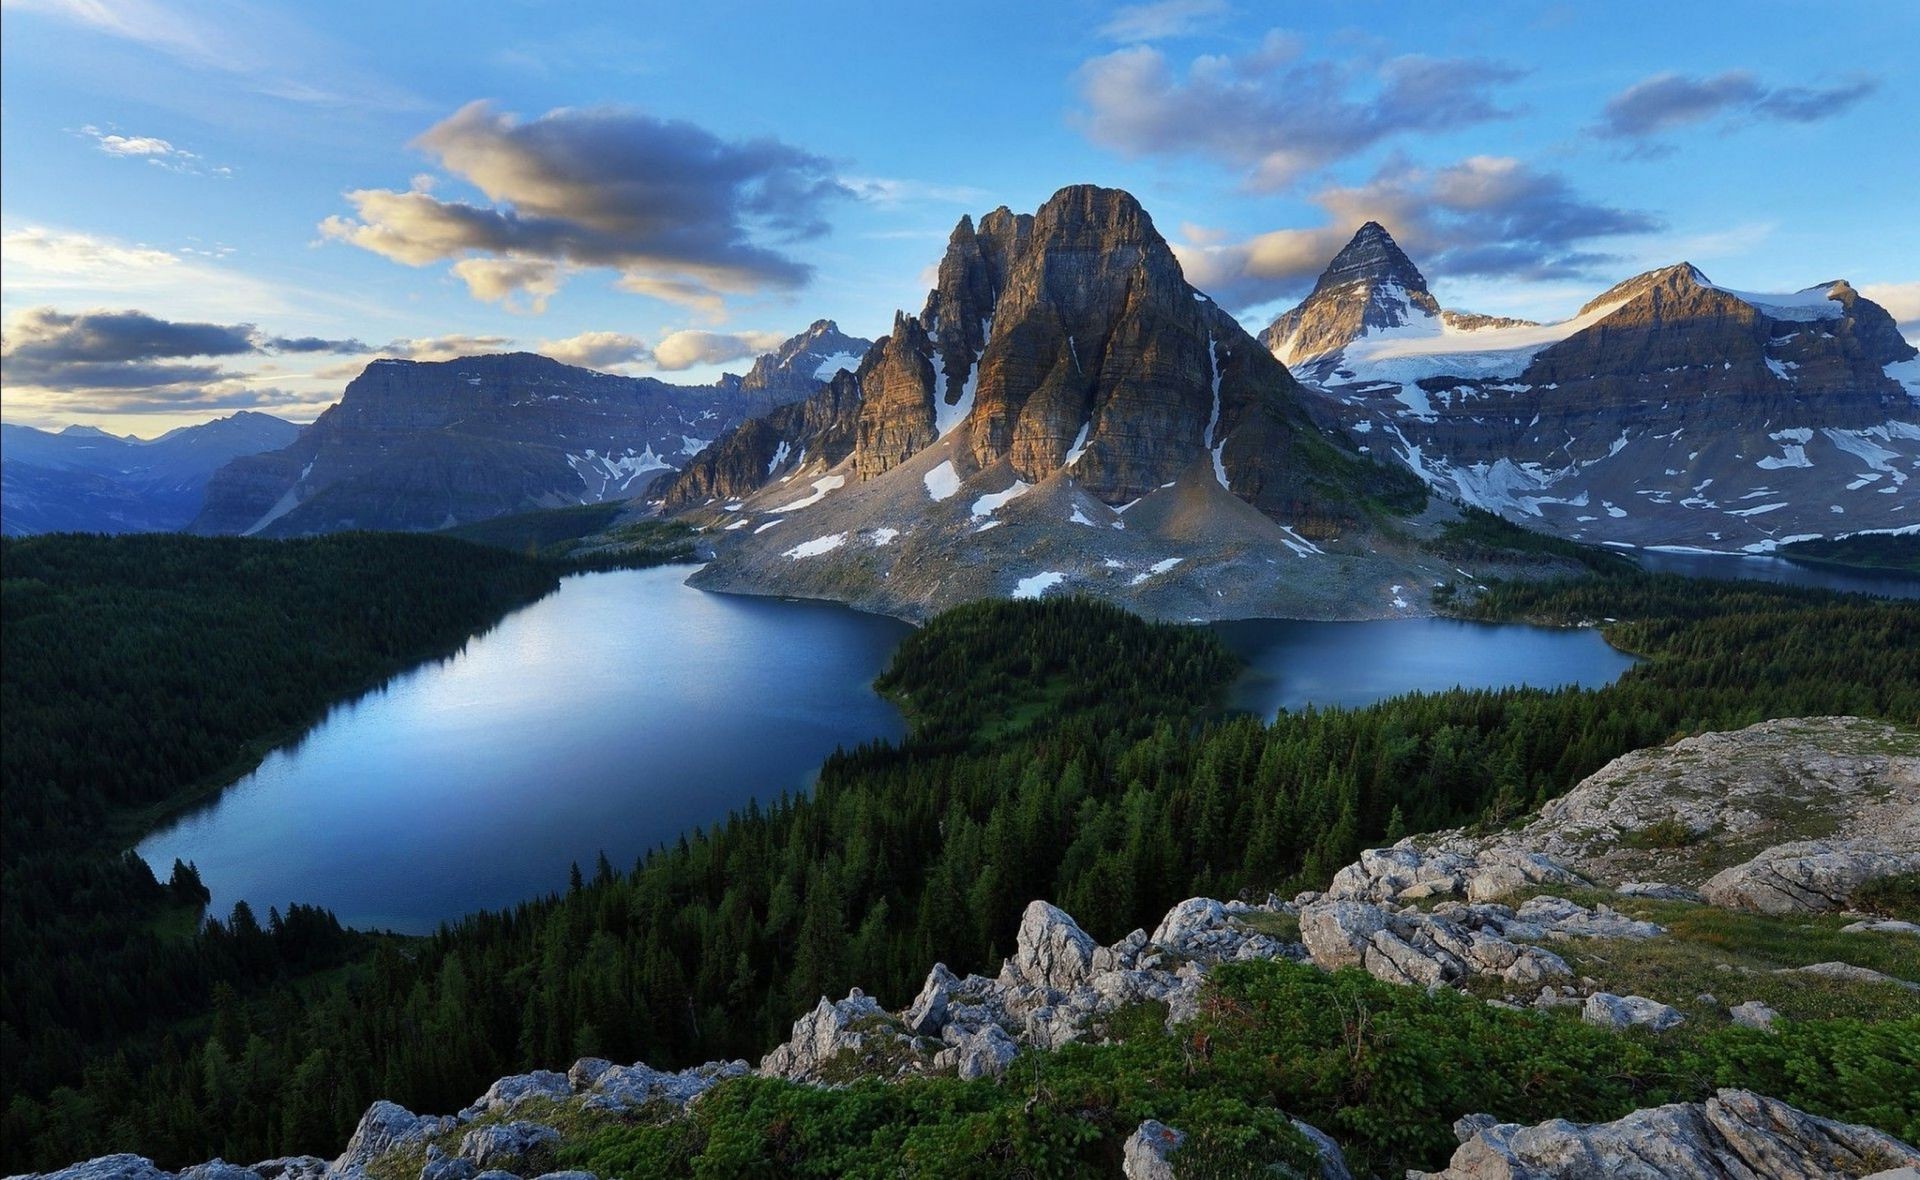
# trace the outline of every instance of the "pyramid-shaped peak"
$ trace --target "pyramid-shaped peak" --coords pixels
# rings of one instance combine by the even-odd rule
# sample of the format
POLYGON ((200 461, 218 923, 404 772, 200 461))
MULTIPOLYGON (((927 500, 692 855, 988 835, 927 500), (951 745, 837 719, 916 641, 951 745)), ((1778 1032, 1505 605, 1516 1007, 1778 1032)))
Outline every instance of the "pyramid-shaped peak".
POLYGON ((1428 288, 1423 275, 1380 222, 1369 220, 1363 224, 1334 258, 1316 284, 1316 292, 1356 282, 1365 282, 1371 285, 1394 283, 1411 292, 1426 292, 1428 288))

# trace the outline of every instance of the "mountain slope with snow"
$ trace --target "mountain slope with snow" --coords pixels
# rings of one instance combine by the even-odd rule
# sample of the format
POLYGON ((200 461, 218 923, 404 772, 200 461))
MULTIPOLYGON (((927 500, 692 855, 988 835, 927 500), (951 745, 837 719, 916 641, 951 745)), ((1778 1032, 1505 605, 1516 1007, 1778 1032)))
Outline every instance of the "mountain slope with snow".
POLYGON ((1277 320, 1262 338, 1278 354, 1294 355, 1310 380, 1316 415, 1345 429, 1373 452, 1405 463, 1439 493, 1580 541, 1762 553, 1795 539, 1920 527, 1920 502, 1910 481, 1920 467, 1920 363, 1885 311, 1841 280, 1786 293, 1754 293, 1723 288, 1686 262, 1635 276, 1596 296, 1567 321, 1539 325, 1455 315, 1409 294, 1426 288, 1393 260, 1391 281, 1373 281, 1374 322, 1340 319, 1355 287, 1349 255, 1381 236, 1364 227, 1303 304, 1277 320), (1344 324, 1302 352, 1304 324, 1344 324))

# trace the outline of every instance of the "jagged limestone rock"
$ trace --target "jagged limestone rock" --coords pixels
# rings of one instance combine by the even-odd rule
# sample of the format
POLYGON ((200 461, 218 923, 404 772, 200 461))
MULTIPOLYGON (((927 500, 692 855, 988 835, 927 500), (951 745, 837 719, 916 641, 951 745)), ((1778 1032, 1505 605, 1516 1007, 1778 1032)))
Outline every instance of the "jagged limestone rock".
POLYGON ((840 1002, 822 997, 814 1009, 793 1024, 791 1040, 777 1047, 761 1061, 758 1072, 797 1081, 820 1081, 839 1066, 873 1062, 882 1054, 899 1054, 910 1058, 918 1053, 912 1037, 872 998, 855 988, 840 1002))
POLYGON ((332 1170, 342 1172, 362 1167, 370 1161, 396 1148, 415 1144, 453 1129, 458 1120, 443 1116, 419 1116, 392 1102, 382 1100, 374 1102, 363 1115, 344 1151, 333 1163, 332 1170))
POLYGON ((1431 1173, 1409 1172, 1409 1180, 1581 1180, 1601 1176, 1635 1180, 1827 1180, 1838 1177, 1863 1177, 1893 1167, 1920 1165, 1920 1151, 1877 1130, 1811 1116, 1785 1103, 1740 1090, 1723 1089, 1704 1103, 1676 1104, 1639 1110, 1613 1123, 1581 1125, 1558 1119, 1530 1127, 1496 1123, 1485 1115, 1455 1125, 1464 1140, 1445 1169, 1431 1173))
POLYGON ((1067 990, 1090 978, 1096 944, 1068 914, 1051 904, 1036 900, 1025 909, 1016 938, 1016 952, 1003 969, 1003 981, 1067 990))
POLYGON ((473 1104, 462 1110, 457 1117, 466 1122, 481 1116, 507 1114, 526 1101, 540 1099, 557 1100, 570 1096, 574 1090, 568 1075, 552 1071, 539 1070, 526 1074, 500 1078, 473 1104))
POLYGON ((128 1153, 122 1153, 93 1158, 32 1180, 174 1180, 174 1175, 159 1168, 148 1158, 128 1153))
POLYGON ((430 1144, 417 1180, 473 1180, 480 1170, 472 1160, 457 1156, 447 1156, 437 1145, 430 1144))
POLYGON ((527 1175, 531 1163, 549 1158, 560 1143, 560 1133, 552 1127, 527 1121, 516 1121, 472 1127, 462 1136, 457 1153, 459 1158, 470 1161, 482 1170, 498 1169, 527 1175))
POLYGON ((630 1066, 613 1066, 599 1073, 587 1090, 583 1105, 588 1109, 616 1112, 626 1112, 657 1102, 683 1107, 722 1081, 747 1074, 751 1070, 746 1061, 710 1062, 676 1072, 659 1071, 640 1063, 630 1066))
POLYGON ((953 1070, 961 1080, 999 1076, 1018 1054, 1018 1045, 998 1024, 984 1023, 962 1032, 958 1026, 950 1026, 944 1031, 948 1046, 935 1055, 933 1066, 936 1070, 953 1070))
POLYGON ((903 1015, 903 1019, 908 1028, 917 1035, 936 1035, 946 1022, 950 996, 953 988, 959 981, 943 963, 936 963, 930 971, 921 991, 903 1015))

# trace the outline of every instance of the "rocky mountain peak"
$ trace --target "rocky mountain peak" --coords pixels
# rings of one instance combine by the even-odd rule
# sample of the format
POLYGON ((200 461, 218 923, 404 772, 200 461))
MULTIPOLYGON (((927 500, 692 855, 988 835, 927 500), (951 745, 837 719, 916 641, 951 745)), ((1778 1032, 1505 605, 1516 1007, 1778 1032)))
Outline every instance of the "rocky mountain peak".
POLYGON ((761 355, 741 383, 742 389, 809 392, 841 369, 855 369, 873 342, 844 334, 832 319, 818 319, 803 331, 787 339, 771 352, 761 355))
POLYGON ((1362 225, 1349 242, 1334 258, 1316 283, 1315 292, 1327 290, 1352 282, 1395 283, 1411 292, 1425 293, 1428 289, 1423 275, 1395 241, 1387 229, 1375 220, 1362 225))
POLYGON ((1420 271, 1379 222, 1367 221, 1334 257, 1305 301, 1276 319, 1259 338, 1283 364, 1296 368, 1332 361, 1341 350, 1364 335, 1412 326, 1439 329, 1441 310, 1420 271))

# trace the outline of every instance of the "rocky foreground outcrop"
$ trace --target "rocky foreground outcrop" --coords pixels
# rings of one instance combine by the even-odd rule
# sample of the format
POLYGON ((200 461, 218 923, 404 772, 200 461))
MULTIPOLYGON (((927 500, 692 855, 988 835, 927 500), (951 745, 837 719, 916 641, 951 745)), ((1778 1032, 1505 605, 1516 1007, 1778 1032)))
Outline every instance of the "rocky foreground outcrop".
POLYGON ((1409 1180, 1581 1180, 1588 1177, 1617 1177, 1635 1180, 1694 1178, 1701 1180, 1822 1180, 1834 1177, 1878 1177, 1888 1180, 1912 1175, 1920 1156, 1914 1148, 1878 1131, 1809 1115, 1784 1103, 1743 1090, 1723 1089, 1704 1103, 1673 1104, 1640 1110, 1612 1123, 1585 1125, 1556 1120, 1529 1127, 1496 1123, 1484 1114, 1461 1119, 1455 1129, 1462 1142, 1446 1169, 1431 1173, 1409 1173, 1409 1180))
MULTIPOLYGON (((1180 902, 1154 927, 1102 946, 1057 906, 1034 900, 1023 913, 1013 953, 994 976, 959 975, 936 963, 912 1003, 894 1012, 856 988, 840 1001, 824 997, 758 1065, 721 1061, 673 1073, 586 1057, 568 1069, 503 1077, 456 1116, 419 1116, 388 1101, 373 1104, 338 1158, 288 1157, 241 1168, 218 1160, 173 1175, 134 1155, 108 1156, 52 1174, 53 1180, 365 1180, 371 1168, 433 1180, 586 1179, 553 1170, 563 1114, 683 1111, 715 1086, 750 1073, 824 1086, 866 1077, 999 1077, 1020 1055, 1104 1035, 1103 1018, 1145 1000, 1165 1003, 1170 1028, 1194 1017, 1206 974, 1222 962, 1288 959, 1423 988, 1470 988, 1496 1005, 1579 1009, 1579 1019, 1611 1030, 1657 1035, 1691 1017, 1658 998, 1609 991, 1604 980, 1576 976, 1561 951, 1607 939, 1621 949, 1672 935, 1660 925, 1592 899, 1593 890, 1770 912, 1830 909, 1882 871, 1912 871, 1920 772, 1920 734, 1846 717, 1769 722, 1617 758, 1519 830, 1487 836, 1452 831, 1364 852, 1322 891, 1256 904, 1199 897, 1180 902), (1694 830, 1714 837, 1662 848, 1636 837, 1650 828, 1672 838, 1694 830), (1764 891, 1712 885, 1721 880, 1771 882, 1764 891), (1555 893, 1582 891, 1586 905, 1555 893)), ((1874 1129, 1828 1121, 1747 1091, 1723 1090, 1708 1101, 1644 1109, 1612 1123, 1580 1126, 1559 1119, 1528 1128, 1470 1115, 1457 1126, 1462 1144, 1440 1177, 1468 1180, 1604 1176, 1710 1178, 1866 1176, 1920 1164, 1917 1150, 1874 1129)), ((1182 1131, 1149 1120, 1124 1145, 1128 1177, 1182 1176, 1182 1131)), ((1853 985, 1920 987, 1850 963, 1830 962, 1784 969, 1853 985)), ((1299 1121, 1324 1180, 1349 1176, 1338 1143, 1299 1121)), ((1733 1025, 1769 1031, 1781 1013, 1754 1000, 1711 1010, 1733 1025)), ((1911 923, 1864 919, 1845 928, 1864 938, 1910 937, 1911 923)))
POLYGON ((1839 910, 1859 888, 1881 877, 1920 871, 1920 734, 1861 718, 1772 719, 1738 731, 1709 733, 1624 755, 1592 774, 1518 830, 1489 837, 1450 831, 1409 841, 1391 868, 1379 857, 1344 871, 1334 887, 1404 894, 1402 879, 1421 896, 1436 890, 1503 894, 1543 863, 1632 895, 1702 897, 1713 904, 1766 913, 1839 910))

